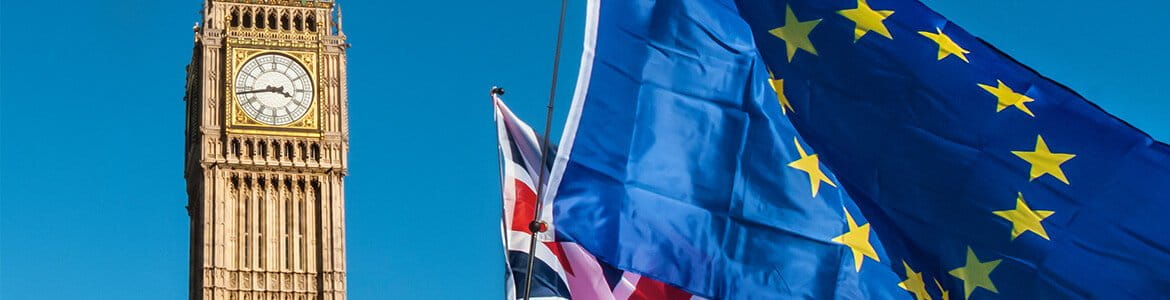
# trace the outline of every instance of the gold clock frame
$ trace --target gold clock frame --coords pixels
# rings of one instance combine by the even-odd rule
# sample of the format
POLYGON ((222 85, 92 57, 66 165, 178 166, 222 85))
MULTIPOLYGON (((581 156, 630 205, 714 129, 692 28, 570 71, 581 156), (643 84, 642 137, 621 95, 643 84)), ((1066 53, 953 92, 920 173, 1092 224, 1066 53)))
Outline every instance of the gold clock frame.
POLYGON ((228 57, 225 68, 228 72, 225 77, 225 98, 226 102, 225 109, 226 129, 228 133, 245 134, 262 134, 305 137, 320 137, 319 108, 318 103, 325 97, 319 81, 318 65, 319 57, 316 52, 304 51, 242 48, 228 48, 227 53, 228 57), (299 63, 306 69, 314 88, 314 94, 308 110, 304 116, 297 120, 285 125, 268 125, 256 120, 244 112, 235 93, 236 78, 242 65, 253 58, 264 54, 278 54, 286 56, 299 63))

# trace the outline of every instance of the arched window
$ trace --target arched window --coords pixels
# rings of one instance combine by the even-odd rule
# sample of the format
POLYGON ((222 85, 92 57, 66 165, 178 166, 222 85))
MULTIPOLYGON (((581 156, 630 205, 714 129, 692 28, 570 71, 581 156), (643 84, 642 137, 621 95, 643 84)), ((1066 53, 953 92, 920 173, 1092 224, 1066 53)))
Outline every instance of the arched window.
POLYGON ((298 31, 302 31, 303 29, 303 24, 301 15, 297 14, 294 18, 293 23, 294 21, 295 30, 298 31))
POLYGON ((231 147, 230 151, 234 156, 239 157, 241 154, 240 143, 238 139, 232 139, 230 146, 231 147))
POLYGON ((276 160, 280 160, 282 157, 282 150, 281 152, 282 147, 281 146, 278 142, 272 141, 273 153, 274 154, 273 159, 276 160))
POLYGON ((238 11, 234 10, 231 12, 230 19, 230 26, 233 27, 238 27, 240 23, 240 16, 238 11))
MULTIPOLYGON (((285 216, 284 233, 282 237, 284 240, 284 245, 289 253, 288 255, 285 255, 284 269, 291 269, 293 266, 293 255, 291 253, 295 246, 293 243, 293 236, 292 236, 294 220, 294 212, 293 205, 295 200, 291 198, 284 204, 285 208, 285 216)), ((295 189, 293 182, 287 178, 285 183, 289 190, 295 189)))
POLYGON ((271 11, 270 11, 268 15, 268 28, 273 30, 277 29, 277 18, 275 12, 271 11))
POLYGON ((284 30, 290 30, 290 20, 287 13, 283 14, 282 14, 280 22, 281 24, 281 28, 284 30))
POLYGON ((265 24, 266 19, 265 16, 265 12, 262 10, 256 13, 256 28, 262 29, 266 27, 265 24))
POLYGON ((306 17, 306 26, 310 32, 316 32, 317 30, 317 26, 315 18, 313 15, 310 15, 306 17))
MULTIPOLYGON (((245 228, 242 232, 240 238, 241 239, 240 244, 242 244, 244 249, 239 265, 245 268, 251 266, 251 233, 251 220, 253 219, 250 212, 253 210, 250 204, 252 201, 251 192, 249 183, 249 190, 241 191, 238 195, 238 200, 240 204, 240 214, 238 218, 242 221, 241 225, 245 228)), ((232 176, 233 189, 235 189, 238 185, 239 178, 234 175, 232 176)))
POLYGON ((267 142, 265 141, 259 141, 258 144, 259 156, 264 159, 268 159, 268 149, 267 142))
POLYGON ((243 16, 242 21, 243 27, 246 28, 251 28, 252 26, 253 20, 253 16, 251 12, 250 11, 246 11, 243 16))
POLYGON ((302 142, 303 143, 298 143, 298 148, 300 156, 300 157, 302 161, 307 160, 307 153, 305 144, 302 142))
POLYGON ((310 150, 311 150, 311 156, 312 156, 314 160, 319 162, 321 159, 321 153, 319 145, 317 143, 313 143, 310 150))
POLYGON ((285 148, 284 154, 289 160, 293 159, 294 155, 295 155, 293 151, 293 146, 291 142, 286 142, 284 146, 285 148))
MULTIPOLYGON (((266 232, 267 222, 266 221, 268 212, 266 208, 266 202, 263 195, 260 195, 257 204, 257 218, 256 222, 258 230, 253 237, 255 239, 257 247, 257 264, 255 267, 262 270, 267 267, 266 259, 267 245, 264 234, 266 232)), ((258 181, 260 188, 259 193, 263 194, 267 192, 267 187, 272 186, 267 184, 265 178, 260 178, 258 181)))

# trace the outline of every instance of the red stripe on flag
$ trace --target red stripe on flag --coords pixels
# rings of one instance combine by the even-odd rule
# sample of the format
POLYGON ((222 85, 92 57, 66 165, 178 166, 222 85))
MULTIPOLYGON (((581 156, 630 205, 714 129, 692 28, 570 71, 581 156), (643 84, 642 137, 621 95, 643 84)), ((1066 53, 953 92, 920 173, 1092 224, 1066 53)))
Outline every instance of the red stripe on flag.
POLYGON ((686 300, 691 299, 691 295, 688 293, 672 286, 667 285, 661 282, 645 277, 641 277, 638 281, 635 289, 628 299, 631 300, 686 300))
POLYGON ((516 195, 516 201, 513 212, 513 219, 510 225, 511 230, 523 232, 532 234, 528 226, 534 219, 534 211, 536 195, 528 184, 518 179, 514 180, 516 195))
POLYGON ((573 271, 564 250, 562 246, 559 242, 543 242, 558 260, 565 271, 568 275, 574 275, 573 271))

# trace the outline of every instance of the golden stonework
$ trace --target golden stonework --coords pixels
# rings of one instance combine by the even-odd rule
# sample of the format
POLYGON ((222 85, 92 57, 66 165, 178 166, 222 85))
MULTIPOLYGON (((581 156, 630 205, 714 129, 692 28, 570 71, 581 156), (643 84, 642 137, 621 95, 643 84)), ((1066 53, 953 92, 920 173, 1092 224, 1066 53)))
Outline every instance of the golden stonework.
POLYGON ((319 137, 320 133, 318 121, 320 99, 323 98, 325 89, 317 88, 313 91, 314 95, 308 112, 298 120, 285 125, 270 125, 257 121, 244 112, 235 93, 236 85, 235 78, 244 63, 259 55, 272 53, 284 55, 301 64, 309 74, 314 87, 321 87, 320 81, 319 70, 317 66, 318 56, 316 52, 286 50, 269 50, 228 47, 228 57, 226 69, 230 71, 225 79, 226 110, 227 122, 227 129, 228 133, 251 134, 264 134, 309 137, 319 137))

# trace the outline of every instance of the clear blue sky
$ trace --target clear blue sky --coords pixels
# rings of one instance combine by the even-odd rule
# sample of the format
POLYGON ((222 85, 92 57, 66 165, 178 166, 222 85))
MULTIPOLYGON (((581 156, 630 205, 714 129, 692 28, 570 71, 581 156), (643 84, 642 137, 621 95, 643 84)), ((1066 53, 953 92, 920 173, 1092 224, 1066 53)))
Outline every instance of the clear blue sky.
MULTIPOLYGON (((0 278, 1 299, 184 299, 187 294, 188 224, 182 167, 184 68, 192 49, 192 31, 202 1, 3 1, 0 8, 0 278)), ((349 290, 352 299, 496 299, 502 294, 497 162, 488 90, 493 84, 509 88, 506 98, 515 111, 539 129, 542 123, 559 1, 342 1, 345 11, 345 30, 354 46, 350 51, 351 153, 347 187, 349 290)), ((931 0, 927 4, 1042 73, 1065 84, 1158 139, 1170 142, 1170 41, 1162 24, 1170 18, 1170 4, 1164 1, 1004 0, 931 0)), ((584 1, 571 0, 556 123, 563 122, 579 60, 584 1)))

